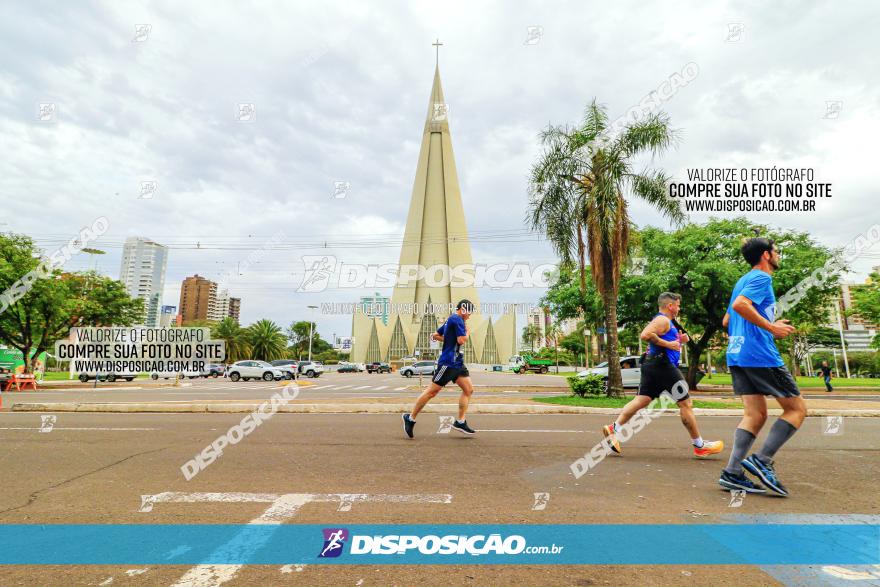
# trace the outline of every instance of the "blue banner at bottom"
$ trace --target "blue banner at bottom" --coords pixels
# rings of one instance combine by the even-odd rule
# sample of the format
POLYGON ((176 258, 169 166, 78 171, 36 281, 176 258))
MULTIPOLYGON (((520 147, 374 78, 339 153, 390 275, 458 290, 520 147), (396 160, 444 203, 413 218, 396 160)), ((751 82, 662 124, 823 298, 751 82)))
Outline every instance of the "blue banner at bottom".
POLYGON ((199 564, 471 564, 590 565, 594 564, 789 565, 880 565, 880 525, 869 524, 531 525, 357 525, 335 526, 313 525, 162 525, 130 524, 126 525, 0 525, 0 564, 194 565, 199 564))

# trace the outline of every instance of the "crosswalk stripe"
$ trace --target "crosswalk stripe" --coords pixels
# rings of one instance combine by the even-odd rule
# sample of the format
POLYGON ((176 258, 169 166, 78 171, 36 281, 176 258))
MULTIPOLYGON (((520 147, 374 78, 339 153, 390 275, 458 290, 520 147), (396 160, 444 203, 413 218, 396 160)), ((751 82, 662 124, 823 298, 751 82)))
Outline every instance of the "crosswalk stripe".
POLYGON ((359 390, 366 389, 372 387, 369 385, 366 385, 362 386, 354 388, 355 390, 359 390))

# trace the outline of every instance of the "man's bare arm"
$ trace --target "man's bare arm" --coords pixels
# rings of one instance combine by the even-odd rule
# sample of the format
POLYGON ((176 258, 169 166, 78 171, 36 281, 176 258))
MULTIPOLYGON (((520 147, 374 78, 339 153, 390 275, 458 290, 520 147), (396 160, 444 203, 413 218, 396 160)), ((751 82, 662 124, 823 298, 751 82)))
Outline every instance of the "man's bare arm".
POLYGON ((680 350, 680 343, 677 341, 667 341, 660 338, 660 335, 665 334, 669 329, 669 320, 661 316, 657 316, 644 328, 640 336, 641 339, 662 347, 674 350, 680 350))

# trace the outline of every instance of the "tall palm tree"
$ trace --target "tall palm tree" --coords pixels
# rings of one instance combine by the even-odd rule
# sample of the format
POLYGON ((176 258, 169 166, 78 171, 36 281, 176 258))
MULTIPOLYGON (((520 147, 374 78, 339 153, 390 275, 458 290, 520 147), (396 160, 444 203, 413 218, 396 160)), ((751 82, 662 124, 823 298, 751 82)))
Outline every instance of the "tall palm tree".
POLYGON ((528 324, 523 328, 522 335, 522 339, 525 344, 529 345, 531 351, 534 352, 535 348, 535 343, 538 339, 540 335, 540 332, 537 326, 533 324, 528 324))
POLYGON ((530 202, 527 222, 533 229, 542 231, 565 263, 577 260, 582 291, 586 290, 585 252, 588 257, 591 276, 602 298, 607 339, 606 356, 609 366, 608 395, 618 396, 623 393, 618 354, 617 327, 617 298, 621 269, 628 256, 631 223, 624 191, 648 203, 676 224, 684 223, 685 217, 676 200, 668 196, 667 187, 670 177, 661 170, 632 171, 634 159, 646 152, 656 155, 668 148, 676 138, 666 114, 660 112, 623 126, 616 135, 611 136, 606 110, 594 100, 588 105, 582 123, 577 127, 551 126, 540 135, 544 150, 530 174, 530 202))
POLYGON ((230 363, 240 360, 248 358, 250 351, 250 347, 247 338, 247 333, 232 317, 227 317, 214 326, 212 332, 212 338, 225 341, 225 360, 230 363))
POLYGON ((285 357, 286 349, 286 337, 279 326, 270 320, 264 319, 251 325, 247 330, 247 337, 251 350, 251 354, 254 359, 266 361, 270 361, 285 357))

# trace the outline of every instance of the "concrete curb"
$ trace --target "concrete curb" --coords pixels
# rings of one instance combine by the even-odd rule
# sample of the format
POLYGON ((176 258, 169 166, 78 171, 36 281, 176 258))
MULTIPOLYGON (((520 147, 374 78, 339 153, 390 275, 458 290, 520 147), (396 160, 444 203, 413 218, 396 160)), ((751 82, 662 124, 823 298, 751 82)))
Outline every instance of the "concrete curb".
MULTIPOLYGON (((120 403, 15 403, 10 410, 17 412, 72 412, 95 413, 245 413, 255 411, 259 403, 218 403, 198 402, 173 404, 158 402, 146 403, 138 402, 120 403)), ((473 404, 468 412, 475 414, 616 414, 620 412, 620 408, 607 408, 529 404, 473 404)), ((292 403, 279 406, 278 411, 284 413, 349 413, 398 414, 411 410, 411 404, 372 404, 292 403)), ((815 409, 808 412, 810 417, 833 416, 866 417, 880 417, 880 410, 850 409, 815 409)), ((741 409, 705 409, 695 408, 695 414, 703 416, 741 416, 741 409)), ((423 412, 430 413, 455 414, 458 404, 429 404, 423 412)), ((780 415, 783 411, 771 409, 767 412, 771 415, 780 415)), ((679 410, 667 410, 667 414, 677 414, 679 410)))

